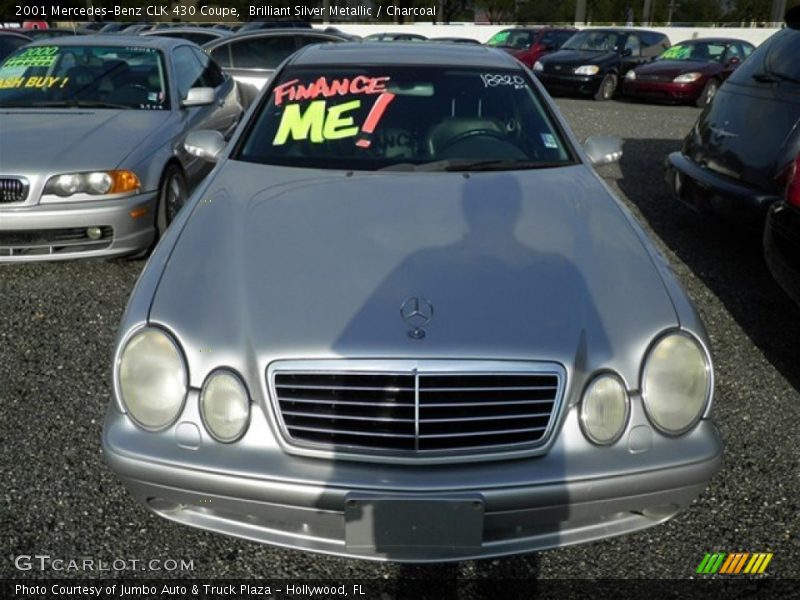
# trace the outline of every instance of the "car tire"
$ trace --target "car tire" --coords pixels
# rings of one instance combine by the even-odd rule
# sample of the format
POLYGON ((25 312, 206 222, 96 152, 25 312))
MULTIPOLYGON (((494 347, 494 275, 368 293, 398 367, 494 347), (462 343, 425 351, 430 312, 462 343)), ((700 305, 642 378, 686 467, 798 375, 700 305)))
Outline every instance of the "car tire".
POLYGON ((594 95, 594 99, 600 101, 607 101, 612 99, 617 88, 618 83, 618 79, 616 75, 612 73, 608 73, 603 79, 596 94, 594 95))
POLYGON ((157 239, 161 238, 188 198, 186 181, 181 168, 175 164, 169 164, 165 170, 162 176, 158 194, 158 203, 156 217, 157 239))
POLYGON ((719 82, 714 79, 710 79, 706 84, 696 102, 696 106, 701 108, 710 104, 719 89, 719 82))

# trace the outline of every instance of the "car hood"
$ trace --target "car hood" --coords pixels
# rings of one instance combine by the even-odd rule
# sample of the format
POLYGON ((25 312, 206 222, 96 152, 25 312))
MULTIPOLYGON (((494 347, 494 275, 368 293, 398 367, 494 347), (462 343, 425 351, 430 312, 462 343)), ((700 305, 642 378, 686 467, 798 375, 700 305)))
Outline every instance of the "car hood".
POLYGON ((677 325, 676 314, 652 258, 623 209, 587 167, 489 173, 356 173, 271 167, 228 161, 201 197, 194 198, 186 224, 171 253, 153 299, 148 320, 175 332, 188 358, 192 385, 199 386, 207 373, 223 364, 257 376, 275 359, 340 357, 461 358, 547 360, 569 365, 592 362, 585 356, 588 348, 594 361, 616 369, 635 387, 641 358, 656 333, 677 325), (401 305, 413 296, 430 300, 434 313, 423 340, 410 338, 410 326, 401 316, 401 305))
POLYGON ((169 111, 127 110, 43 109, 0 109, 0 171, 7 173, 18 173, 90 170, 116 168, 123 159, 150 134, 162 126, 169 116, 169 111))
POLYGON ((674 78, 684 73, 695 72, 706 74, 714 74, 720 70, 720 64, 700 61, 675 61, 666 60, 649 63, 636 68, 637 75, 674 78))
POLYGON ((619 61, 620 59, 619 55, 613 52, 593 52, 589 51, 563 50, 563 49, 543 57, 540 61, 546 66, 544 67, 558 65, 569 67, 577 67, 583 65, 602 65, 608 63, 619 61))

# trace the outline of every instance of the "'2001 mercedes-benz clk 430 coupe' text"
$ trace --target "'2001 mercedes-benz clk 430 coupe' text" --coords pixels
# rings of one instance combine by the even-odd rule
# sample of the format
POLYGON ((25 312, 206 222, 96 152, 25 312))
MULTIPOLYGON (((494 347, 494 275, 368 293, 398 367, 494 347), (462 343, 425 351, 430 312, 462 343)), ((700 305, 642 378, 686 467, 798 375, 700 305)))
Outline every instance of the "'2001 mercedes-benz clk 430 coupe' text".
POLYGON ((620 140, 591 137, 582 149, 539 84, 510 56, 494 49, 449 45, 345 43, 304 48, 283 64, 229 144, 213 132, 193 132, 185 141, 189 150, 218 164, 187 204, 150 258, 122 320, 114 362, 114 392, 102 435, 106 459, 134 496, 156 514, 185 524, 282 546, 354 557, 403 561, 444 561, 526 552, 632 532, 665 521, 700 494, 721 464, 722 442, 710 418, 713 374, 706 335, 691 302, 630 214, 590 166, 619 158, 620 140))

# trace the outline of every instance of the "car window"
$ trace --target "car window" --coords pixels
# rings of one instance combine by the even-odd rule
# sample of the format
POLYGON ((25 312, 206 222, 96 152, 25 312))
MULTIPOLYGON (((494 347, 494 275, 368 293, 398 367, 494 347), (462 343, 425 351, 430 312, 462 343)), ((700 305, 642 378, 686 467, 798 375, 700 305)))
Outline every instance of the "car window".
POLYGON ((194 87, 202 87, 202 82, 203 68, 198 60, 197 60, 191 47, 187 46, 180 46, 173 51, 174 68, 177 88, 181 99, 185 99, 190 89, 194 87))
POLYGON ((723 59, 723 63, 729 61, 733 58, 737 58, 741 61, 743 58, 740 48, 738 44, 732 44, 728 46, 728 47, 723 59))
POLYGON ((560 48, 574 35, 574 32, 567 31, 563 32, 557 32, 557 47, 560 48))
POLYGON ((621 42, 621 35, 615 32, 604 31, 600 30, 585 30, 575 34, 564 44, 563 49, 599 52, 616 52, 621 42))
POLYGON ((670 47, 670 43, 668 38, 662 34, 654 32, 643 31, 638 33, 642 47, 641 56, 649 58, 657 57, 670 47))
POLYGON ((13 36, 4 36, 0 35, 0 59, 1 59, 10 54, 18 48, 28 43, 28 40, 21 38, 17 38, 13 36))
POLYGON ((275 36, 254 38, 240 41, 231 44, 231 66, 235 68, 256 69, 274 69, 297 49, 293 35, 276 35, 275 36))
POLYGON ((294 67, 283 71, 263 101, 240 147, 238 158, 246 161, 302 167, 373 170, 403 163, 411 166, 434 162, 434 168, 444 168, 442 161, 462 161, 466 160, 526 162, 544 166, 562 165, 573 161, 568 145, 526 73, 519 69, 490 71, 467 68, 444 69, 440 67, 366 67, 294 67))
POLYGON ((538 43, 543 45, 547 47, 553 47, 557 46, 557 37, 555 32, 549 31, 543 34, 538 41, 538 43))
POLYGON ((227 68, 231 66, 231 44, 226 43, 212 49, 209 53, 213 60, 219 65, 224 68, 227 68))
POLYGON ((526 49, 530 47, 533 42, 534 35, 531 31, 523 30, 510 29, 495 33, 486 44, 490 46, 501 47, 507 47, 517 49, 526 49))
POLYGON ((774 85, 775 80, 791 86, 800 83, 800 63, 797 59, 800 54, 800 32, 788 28, 779 31, 753 51, 751 56, 736 69, 729 79, 732 83, 751 86, 774 85))
POLYGON ((6 58, 0 65, 0 106, 87 106, 140 109, 169 109, 169 103, 166 74, 162 53, 156 49, 136 46, 47 45, 24 47, 6 58))
POLYGON ((215 88, 224 83, 225 77, 220 68, 205 52, 197 48, 192 48, 192 51, 203 69, 200 78, 200 86, 209 87, 215 88))
POLYGON ((625 45, 624 49, 626 53, 630 52, 630 56, 636 57, 640 56, 641 52, 639 40, 636 35, 630 34, 627 39, 625 45))
POLYGON ((749 57, 754 51, 755 47, 749 44, 740 44, 741 51, 744 57, 745 58, 749 57))

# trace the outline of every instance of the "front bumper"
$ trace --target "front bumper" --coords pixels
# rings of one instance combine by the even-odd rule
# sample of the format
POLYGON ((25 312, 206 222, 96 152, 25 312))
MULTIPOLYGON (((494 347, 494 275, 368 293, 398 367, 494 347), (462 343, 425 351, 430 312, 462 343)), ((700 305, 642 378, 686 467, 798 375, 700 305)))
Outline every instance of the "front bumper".
POLYGON ((635 98, 667 101, 676 102, 683 102, 696 101, 702 93, 705 82, 700 85, 696 83, 688 83, 682 84, 671 82, 661 82, 630 80, 625 80, 624 87, 624 93, 629 96, 635 98))
POLYGON ((639 397, 633 403, 630 428, 619 443, 605 449, 592 446, 581 434, 575 406, 570 409, 552 450, 543 456, 494 462, 416 466, 328 460, 288 455, 277 443, 262 411, 254 406, 249 429, 241 441, 226 447, 212 440, 202 428, 196 410, 198 391, 192 391, 177 424, 158 434, 141 431, 112 405, 106 417, 103 439, 105 459, 137 500, 152 512, 173 521, 229 535, 286 547, 355 558, 409 562, 443 562, 523 553, 601 539, 643 529, 665 521, 692 502, 722 465, 722 443, 714 425, 707 420, 678 440, 663 437, 648 426, 639 397))
POLYGON ((781 286, 796 303, 800 304, 800 212, 782 203, 777 203, 769 210, 764 235, 764 247, 765 259, 772 275, 781 286))
POLYGON ((77 258, 102 257, 106 258, 136 253, 146 249, 152 244, 155 234, 154 224, 157 199, 157 191, 127 197, 107 200, 11 207, 0 206, 0 262, 22 262, 63 260, 77 258), (80 234, 91 226, 103 229, 103 236, 96 241, 80 234))
POLYGON ((549 73, 537 72, 536 75, 540 81, 550 93, 580 95, 593 95, 597 93, 605 74, 590 76, 564 75, 556 75, 549 73))
POLYGON ((681 202, 702 213, 716 214, 746 225, 761 226, 766 216, 768 208, 780 199, 776 194, 747 185, 700 166, 680 152, 674 152, 668 155, 665 165, 665 175, 667 183, 675 195, 681 202))

